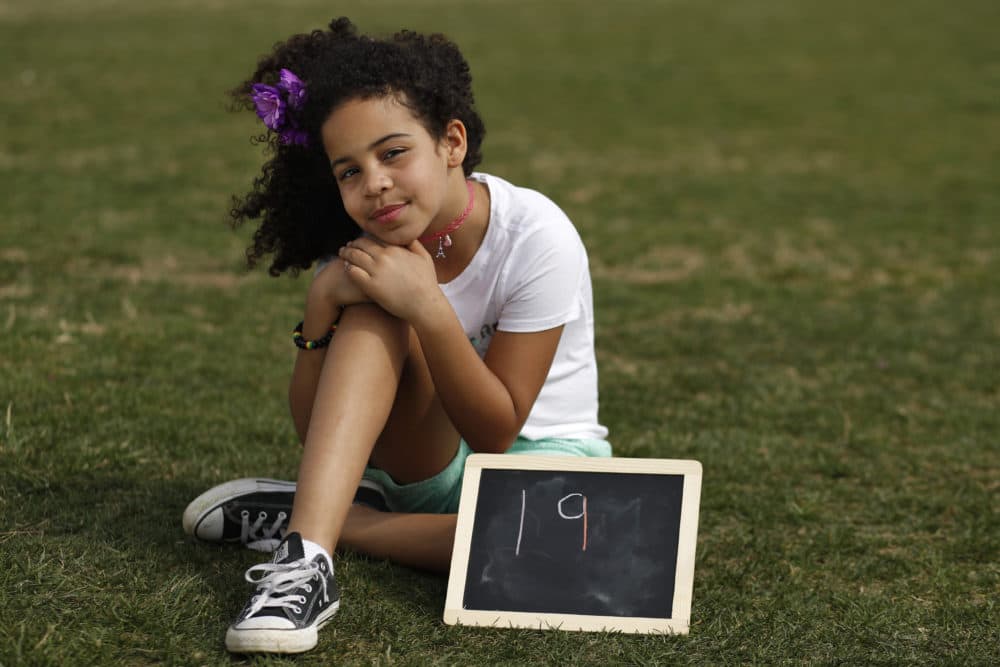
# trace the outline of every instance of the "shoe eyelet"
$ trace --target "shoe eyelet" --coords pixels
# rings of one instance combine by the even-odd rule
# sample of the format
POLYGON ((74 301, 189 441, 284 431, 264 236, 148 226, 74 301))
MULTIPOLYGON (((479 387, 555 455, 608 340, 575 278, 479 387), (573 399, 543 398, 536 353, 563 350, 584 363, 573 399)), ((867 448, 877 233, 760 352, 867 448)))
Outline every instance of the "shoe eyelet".
POLYGON ((258 514, 258 518, 262 519, 266 519, 267 517, 267 512, 265 511, 260 511, 258 514))
POLYGON ((300 607, 296 606, 292 606, 292 608, 295 613, 300 615, 302 613, 302 609, 300 607))
POLYGON ((241 516, 241 517, 245 518, 249 517, 249 511, 244 509, 240 512, 241 516))
MULTIPOLYGON (((310 593, 312 592, 312 586, 309 584, 305 584, 304 587, 307 592, 310 593)), ((304 598, 303 601, 304 603, 304 598)))

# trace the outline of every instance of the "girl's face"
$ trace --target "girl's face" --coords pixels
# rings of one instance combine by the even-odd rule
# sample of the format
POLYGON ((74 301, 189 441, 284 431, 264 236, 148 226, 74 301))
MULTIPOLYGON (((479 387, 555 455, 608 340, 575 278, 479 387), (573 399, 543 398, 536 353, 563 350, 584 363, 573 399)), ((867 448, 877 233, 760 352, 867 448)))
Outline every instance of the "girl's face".
MULTIPOLYGON (((321 128, 323 143, 347 213, 364 231, 386 243, 404 246, 424 234, 435 221, 445 217, 445 224, 458 213, 452 212, 454 195, 448 191, 454 180, 451 173, 456 166, 460 168, 465 152, 465 131, 460 122, 452 121, 442 140, 435 139, 409 109, 393 97, 350 100, 335 108, 321 128)), ((465 198, 463 185, 459 198, 465 198)))

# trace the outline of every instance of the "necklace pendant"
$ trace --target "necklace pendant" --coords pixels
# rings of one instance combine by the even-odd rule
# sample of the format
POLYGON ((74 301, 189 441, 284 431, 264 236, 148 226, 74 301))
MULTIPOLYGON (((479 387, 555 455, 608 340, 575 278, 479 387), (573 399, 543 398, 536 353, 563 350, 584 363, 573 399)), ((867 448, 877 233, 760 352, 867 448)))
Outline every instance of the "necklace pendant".
POLYGON ((452 247, 453 243, 451 238, 450 233, 458 229, 464 222, 472 211, 474 204, 474 190, 472 181, 466 179, 466 186, 469 198, 465 210, 444 229, 434 234, 430 234, 417 238, 422 243, 429 243, 436 239, 438 240, 438 248, 434 258, 446 258, 444 249, 452 247))

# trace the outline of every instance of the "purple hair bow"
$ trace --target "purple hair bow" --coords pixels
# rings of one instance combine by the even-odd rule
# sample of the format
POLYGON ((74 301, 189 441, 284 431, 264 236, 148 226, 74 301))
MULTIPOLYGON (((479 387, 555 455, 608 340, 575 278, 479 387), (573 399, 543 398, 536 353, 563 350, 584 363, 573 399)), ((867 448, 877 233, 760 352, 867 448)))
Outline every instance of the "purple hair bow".
POLYGON ((294 73, 282 67, 277 86, 258 83, 252 85, 251 98, 255 106, 256 112, 267 128, 279 133, 281 142, 287 144, 308 145, 308 134, 299 128, 295 119, 289 117, 288 110, 299 111, 307 99, 306 86, 294 73))

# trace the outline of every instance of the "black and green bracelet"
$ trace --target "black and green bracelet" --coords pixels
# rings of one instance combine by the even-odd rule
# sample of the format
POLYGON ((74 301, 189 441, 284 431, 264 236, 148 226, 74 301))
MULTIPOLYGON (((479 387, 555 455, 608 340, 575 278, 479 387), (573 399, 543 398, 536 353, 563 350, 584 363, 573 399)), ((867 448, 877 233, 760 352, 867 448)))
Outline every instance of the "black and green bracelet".
POLYGON ((328 332, 320 338, 313 340, 308 340, 303 336, 302 331, 304 322, 300 321, 293 331, 292 336, 294 344, 299 348, 305 350, 312 350, 326 347, 330 342, 337 327, 336 323, 332 324, 328 332))

